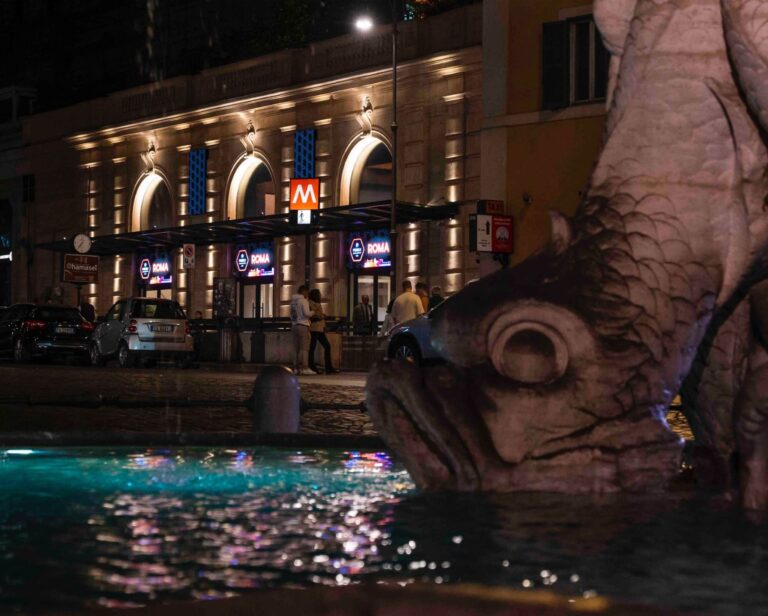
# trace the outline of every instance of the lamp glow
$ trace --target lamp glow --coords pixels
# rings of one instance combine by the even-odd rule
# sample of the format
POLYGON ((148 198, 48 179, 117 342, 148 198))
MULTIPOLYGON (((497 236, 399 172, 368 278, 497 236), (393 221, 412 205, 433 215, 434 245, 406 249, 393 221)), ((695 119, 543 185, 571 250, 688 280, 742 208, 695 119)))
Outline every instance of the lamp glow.
POLYGON ((372 19, 367 16, 361 16, 356 20, 355 25, 356 29, 362 32, 368 32, 372 29, 374 24, 372 19))

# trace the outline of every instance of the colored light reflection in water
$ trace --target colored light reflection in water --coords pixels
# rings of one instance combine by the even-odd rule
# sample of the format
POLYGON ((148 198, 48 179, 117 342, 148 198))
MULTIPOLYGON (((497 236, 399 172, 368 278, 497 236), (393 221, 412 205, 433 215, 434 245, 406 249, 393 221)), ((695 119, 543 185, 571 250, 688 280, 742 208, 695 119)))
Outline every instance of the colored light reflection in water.
POLYGON ((768 613, 768 593, 763 572, 768 570, 768 526, 750 526, 738 514, 710 502, 680 497, 633 498, 626 495, 594 498, 556 495, 419 494, 404 469, 382 452, 253 448, 112 450, 28 450, 0 448, 0 613, 80 606, 138 606, 157 601, 224 598, 255 588, 370 583, 390 584, 476 582, 525 590, 543 589, 567 595, 575 600, 600 596, 716 614, 768 613))
POLYGON ((330 451, 282 451, 270 449, 221 449, 184 448, 111 451, 0 451, 0 481, 13 506, 0 513, 0 549, 5 563, 16 562, 20 576, 0 565, 0 587, 11 590, 4 600, 15 598, 17 606, 40 601, 24 589, 45 574, 45 562, 67 578, 67 601, 106 606, 131 606, 168 598, 220 598, 251 588, 296 584, 344 585, 382 567, 381 546, 390 537, 391 505, 414 489, 409 476, 383 453, 330 451), (9 530, 19 529, 38 546, 38 553, 26 552, 9 530), (51 504, 58 503, 57 515, 52 515, 51 504))

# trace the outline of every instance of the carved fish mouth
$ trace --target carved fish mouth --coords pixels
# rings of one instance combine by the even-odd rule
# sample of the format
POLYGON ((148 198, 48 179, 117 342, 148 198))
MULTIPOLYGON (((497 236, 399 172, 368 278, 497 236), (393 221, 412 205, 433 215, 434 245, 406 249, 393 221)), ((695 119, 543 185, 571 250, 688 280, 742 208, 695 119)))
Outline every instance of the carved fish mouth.
POLYGON ((547 491, 573 493, 605 493, 621 491, 638 492, 663 489, 679 470, 680 439, 664 428, 648 414, 597 423, 590 429, 567 435, 534 448, 518 463, 504 461, 494 446, 488 427, 477 410, 477 392, 472 392, 471 380, 463 370, 450 364, 423 368, 406 362, 386 362, 375 364, 368 378, 367 395, 368 411, 378 431, 403 462, 417 485, 426 490, 487 491, 547 491))
POLYGON ((375 365, 368 378, 367 397, 369 412, 377 428, 391 446, 402 458, 417 484, 424 489, 443 490, 449 489, 466 491, 483 489, 483 480, 490 468, 499 465, 507 466, 495 453, 485 426, 473 408, 462 379, 454 366, 419 367, 405 362, 384 362, 375 365))

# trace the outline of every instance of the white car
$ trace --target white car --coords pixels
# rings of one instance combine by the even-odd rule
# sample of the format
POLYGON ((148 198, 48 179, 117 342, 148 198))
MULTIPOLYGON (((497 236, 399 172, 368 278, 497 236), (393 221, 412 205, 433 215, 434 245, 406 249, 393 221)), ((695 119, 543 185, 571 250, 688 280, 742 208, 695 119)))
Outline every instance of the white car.
POLYGON ((431 333, 432 318, 433 310, 427 313, 409 321, 397 325, 390 330, 388 334, 389 342, 387 346, 387 356, 392 359, 400 359, 419 364, 427 362, 440 360, 440 356, 432 346, 430 337, 431 333))
POLYGON ((116 357, 121 367, 132 367, 139 363, 152 362, 161 358, 177 359, 184 367, 188 367, 193 356, 194 344, 187 318, 179 304, 172 300, 137 297, 122 300, 113 305, 105 317, 96 328, 91 338, 90 355, 91 363, 96 366, 103 365, 109 358, 116 357))

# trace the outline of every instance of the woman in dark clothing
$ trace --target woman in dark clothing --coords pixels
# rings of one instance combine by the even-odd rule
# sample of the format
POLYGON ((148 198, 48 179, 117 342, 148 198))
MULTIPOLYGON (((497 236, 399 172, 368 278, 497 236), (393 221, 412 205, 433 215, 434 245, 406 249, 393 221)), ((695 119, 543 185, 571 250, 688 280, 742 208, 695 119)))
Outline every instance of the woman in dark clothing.
POLYGON ((311 337, 308 356, 308 365, 311 370, 319 373, 320 371, 315 364, 314 357, 315 350, 318 343, 324 348, 324 356, 325 370, 326 374, 338 373, 340 371, 332 367, 331 350, 330 344, 325 333, 325 315, 321 306, 322 299, 319 289, 314 289, 309 292, 309 304, 312 315, 310 319, 310 335, 311 337))

